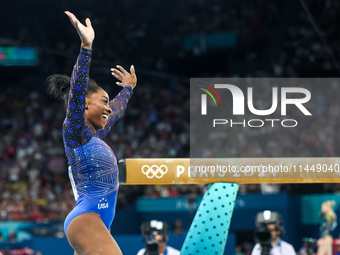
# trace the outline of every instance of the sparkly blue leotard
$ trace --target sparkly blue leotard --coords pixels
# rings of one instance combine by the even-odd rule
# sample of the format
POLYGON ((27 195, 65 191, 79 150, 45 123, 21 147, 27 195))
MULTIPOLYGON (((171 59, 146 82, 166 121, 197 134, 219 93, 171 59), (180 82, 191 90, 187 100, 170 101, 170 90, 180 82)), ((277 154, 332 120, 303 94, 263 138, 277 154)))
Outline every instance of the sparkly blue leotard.
POLYGON ((85 121, 85 99, 89 77, 89 69, 92 51, 81 48, 80 52, 71 77, 71 86, 66 118, 63 125, 63 138, 66 154, 69 164, 69 175, 73 190, 77 203, 75 207, 65 219, 64 228, 65 233, 70 222, 78 215, 88 212, 94 212, 99 214, 108 230, 112 223, 115 213, 118 188, 118 168, 116 158, 114 153, 111 149, 103 140, 115 122, 121 117, 132 94, 132 90, 130 86, 125 86, 117 96, 110 103, 111 112, 104 130, 97 130, 95 134, 88 126, 85 121))

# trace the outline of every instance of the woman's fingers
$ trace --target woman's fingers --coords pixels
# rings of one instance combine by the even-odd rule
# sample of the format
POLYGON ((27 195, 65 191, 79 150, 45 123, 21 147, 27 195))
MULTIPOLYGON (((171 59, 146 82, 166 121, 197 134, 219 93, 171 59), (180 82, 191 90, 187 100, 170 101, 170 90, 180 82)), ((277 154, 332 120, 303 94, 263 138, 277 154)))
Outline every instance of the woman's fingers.
POLYGON ((131 75, 135 76, 133 75, 135 75, 135 70, 134 65, 131 65, 130 70, 131 75))
POLYGON ((75 25, 74 19, 73 18, 70 12, 66 11, 65 12, 65 13, 69 18, 73 26, 74 25, 75 25))
POLYGON ((66 14, 69 18, 72 24, 76 29, 79 35, 80 35, 82 34, 79 34, 83 32, 82 25, 79 21, 75 16, 74 14, 68 11, 65 11, 66 14))
POLYGON ((129 85, 133 89, 136 85, 137 78, 135 73, 135 69, 133 65, 130 68, 130 73, 128 72, 122 67, 118 65, 117 66, 117 70, 116 68, 111 68, 112 74, 112 75, 117 78, 120 82, 116 82, 117 85, 124 87, 125 85, 129 85))
POLYGON ((91 22, 89 18, 87 18, 85 22, 86 22, 86 25, 88 28, 92 28, 92 26, 91 22))
MULTIPOLYGON (((121 76, 122 77, 124 77, 126 73, 125 72, 121 72, 120 70, 114 68, 115 72, 121 76)), ((117 68, 119 67, 118 65, 117 68)), ((123 70, 125 71, 124 68, 123 70)))
POLYGON ((117 68, 124 74, 128 74, 128 72, 121 66, 117 65, 117 68))
POLYGON ((114 68, 111 68, 112 74, 116 77, 118 78, 119 76, 119 80, 122 80, 124 76, 124 74, 118 70, 114 68))
POLYGON ((94 38, 94 30, 93 30, 91 22, 89 18, 88 17, 85 21, 86 26, 81 23, 76 17, 74 14, 68 11, 65 11, 65 13, 69 18, 72 24, 76 29, 76 30, 79 35, 81 40, 84 45, 84 47, 91 45, 94 38))
POLYGON ((117 74, 113 72, 112 71, 112 75, 118 79, 118 80, 122 81, 124 79, 122 77, 117 74))
POLYGON ((72 25, 76 27, 76 25, 79 21, 78 20, 73 13, 69 12, 70 11, 65 11, 65 13, 69 18, 72 24, 72 25))

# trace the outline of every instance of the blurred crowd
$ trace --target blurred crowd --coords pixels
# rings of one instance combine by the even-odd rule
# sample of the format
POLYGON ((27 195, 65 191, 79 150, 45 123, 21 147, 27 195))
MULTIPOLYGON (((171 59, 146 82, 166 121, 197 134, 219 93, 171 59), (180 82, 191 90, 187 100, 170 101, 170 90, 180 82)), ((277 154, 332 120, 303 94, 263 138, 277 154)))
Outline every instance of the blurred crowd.
MULTIPOLYGON (((114 78, 108 76, 107 63, 133 64, 143 72, 123 118, 116 123, 106 141, 119 158, 186 158, 190 157, 189 142, 190 131, 189 122, 189 86, 180 76, 185 71, 197 77, 326 77, 338 75, 336 68, 340 50, 338 27, 340 0, 306 0, 307 4, 322 34, 323 42, 317 33, 304 9, 294 1, 273 1, 269 3, 261 0, 251 1, 193 0, 164 2, 145 0, 136 1, 130 0, 120 2, 104 1, 100 4, 87 0, 80 6, 69 2, 51 1, 42 3, 50 6, 44 14, 35 8, 30 13, 25 12, 28 3, 24 3, 14 9, 23 15, 15 15, 12 22, 3 22, 6 16, 0 16, 4 29, 8 33, 0 35, 0 46, 36 46, 41 52, 40 72, 34 76, 45 77, 54 73, 71 73, 79 47, 78 39, 63 10, 74 11, 79 18, 91 18, 96 31, 91 75, 112 97, 119 91, 114 84, 114 78), (183 41, 187 36, 217 33, 221 32, 236 32, 238 36, 237 46, 231 50, 222 51, 214 66, 206 66, 202 69, 195 69, 195 64, 181 66, 187 61, 204 62, 210 53, 216 58, 216 52, 210 52, 203 42, 189 53, 183 49, 183 41), (170 72, 177 76, 168 76, 164 79, 148 76, 146 70, 154 70, 158 76, 170 72), (289 19, 291 10, 296 18, 289 19), (288 8, 295 6, 294 11, 288 8), (332 50, 326 50, 329 45, 332 50)), ((61 137, 61 129, 65 114, 61 102, 46 95, 43 82, 33 90, 9 81, 2 90, 0 96, 0 211, 0 220, 54 221, 63 220, 75 204, 67 173, 67 164, 61 137)), ((316 88, 313 92, 314 111, 318 117, 318 122, 306 121, 300 125, 307 127, 284 134, 272 128, 270 141, 264 138, 265 134, 256 132, 228 133, 234 147, 224 153, 223 157, 276 157, 280 156, 323 157, 337 156, 340 151, 339 130, 336 118, 339 113, 339 95, 333 93, 339 85, 327 88, 316 88)), ((137 197, 161 197, 192 196, 204 194, 207 185, 166 185, 126 186, 122 185, 118 194, 117 211, 133 203, 137 197)), ((277 193, 281 191, 298 192, 311 192, 310 185, 253 184, 240 186, 240 193, 259 192, 266 194, 277 193)), ((314 184, 312 192, 340 192, 339 184, 314 184)), ((266 88, 262 88, 263 96, 272 93, 266 88)), ((31 82, 29 76, 24 79, 26 84, 31 82)), ((12 3, 6 2, 3 7, 9 7, 12 3)))
MULTIPOLYGON (((0 43, 18 46, 22 45, 36 47, 42 52, 43 70, 57 72, 68 70, 75 60, 69 56, 77 54, 79 47, 78 38, 63 11, 67 10, 74 12, 81 21, 89 16, 96 31, 96 38, 94 44, 95 60, 106 61, 113 63, 132 63, 140 68, 177 73, 182 73, 191 68, 184 76, 188 77, 195 71, 195 67, 191 65, 187 66, 181 65, 181 61, 192 55, 197 57, 210 54, 204 35, 233 32, 237 34, 239 45, 243 47, 240 54, 242 60, 249 60, 254 53, 250 51, 267 45, 266 41, 280 23, 282 13, 289 13, 284 0, 277 0, 268 4, 261 0, 247 0, 240 2, 236 0, 227 1, 219 0, 188 0, 184 1, 176 0, 169 2, 160 2, 156 0, 129 0, 122 2, 102 1, 100 5, 88 0, 84 0, 81 5, 68 1, 50 0, 38 8, 32 8, 32 12, 26 12, 27 8, 39 2, 23 3, 15 7, 15 13, 21 13, 21 15, 15 15, 11 23, 6 22, 6 15, 0 18, 7 33, 5 37, 0 37, 0 43), (184 50, 184 40, 195 35, 201 36, 201 43, 190 49, 184 50), (39 9, 47 6, 46 10, 42 13, 39 9), (34 26, 34 31, 30 28, 34 26)), ((99 66, 92 66, 92 72, 106 72, 99 66)), ((214 69, 208 67, 203 72, 210 76, 214 74, 214 69)), ((11 2, 4 4, 3 8, 11 10, 11 2)), ((215 60, 220 63, 219 59, 215 60)), ((226 72, 225 68, 221 68, 226 72)))

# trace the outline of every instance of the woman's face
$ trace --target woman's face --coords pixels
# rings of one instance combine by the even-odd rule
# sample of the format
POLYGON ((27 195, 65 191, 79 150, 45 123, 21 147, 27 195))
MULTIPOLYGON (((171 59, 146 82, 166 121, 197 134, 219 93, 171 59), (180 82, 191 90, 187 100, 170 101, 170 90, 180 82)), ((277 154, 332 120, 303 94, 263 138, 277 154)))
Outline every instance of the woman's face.
POLYGON ((324 213, 328 213, 329 210, 330 212, 330 207, 327 203, 323 202, 325 203, 322 203, 321 211, 324 213))
POLYGON ((96 93, 91 94, 90 96, 86 97, 85 119, 85 120, 88 125, 93 131, 95 130, 99 130, 104 129, 105 126, 107 122, 107 120, 112 111, 109 106, 109 97, 107 93, 101 88, 99 88, 96 93))

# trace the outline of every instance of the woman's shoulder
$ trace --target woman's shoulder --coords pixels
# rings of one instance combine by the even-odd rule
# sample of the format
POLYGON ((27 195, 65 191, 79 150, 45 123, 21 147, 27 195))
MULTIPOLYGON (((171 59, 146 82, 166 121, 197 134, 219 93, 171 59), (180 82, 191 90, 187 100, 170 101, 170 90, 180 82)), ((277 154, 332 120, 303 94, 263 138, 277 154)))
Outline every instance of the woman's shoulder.
POLYGON ((326 215, 326 220, 328 221, 332 220, 336 220, 337 218, 337 216, 334 211, 332 211, 326 215))

